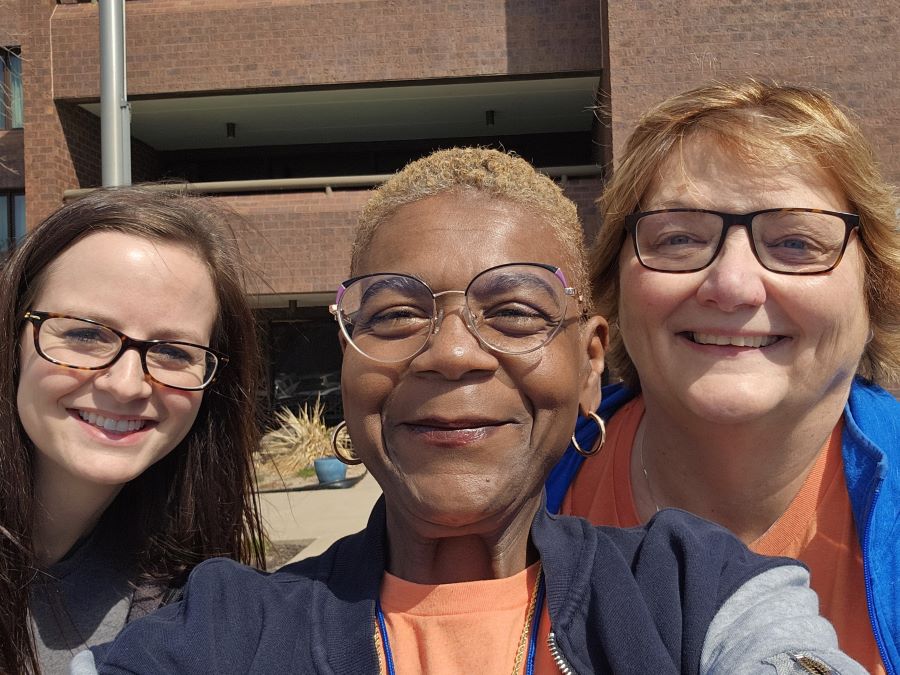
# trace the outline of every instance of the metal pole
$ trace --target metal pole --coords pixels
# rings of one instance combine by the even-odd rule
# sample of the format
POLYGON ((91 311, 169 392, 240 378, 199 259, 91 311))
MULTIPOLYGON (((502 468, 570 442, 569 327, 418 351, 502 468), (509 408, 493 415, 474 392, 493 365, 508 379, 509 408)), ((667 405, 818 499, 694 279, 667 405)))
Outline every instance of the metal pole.
POLYGON ((101 142, 102 182, 104 186, 114 186, 131 185, 130 148, 130 119, 125 82, 124 11, 124 0, 99 0, 100 29, 101 107, 101 142))

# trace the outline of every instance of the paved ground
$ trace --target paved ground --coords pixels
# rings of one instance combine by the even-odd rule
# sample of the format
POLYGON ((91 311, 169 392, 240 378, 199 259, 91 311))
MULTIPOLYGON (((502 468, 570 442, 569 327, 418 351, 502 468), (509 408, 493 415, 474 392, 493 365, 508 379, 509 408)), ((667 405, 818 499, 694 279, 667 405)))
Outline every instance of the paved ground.
POLYGON ((377 482, 367 474, 360 482, 347 489, 325 489, 296 492, 281 492, 260 494, 263 522, 269 537, 273 542, 313 540, 293 560, 297 560, 319 554, 340 537, 361 530, 365 525, 371 509, 381 492, 377 482))

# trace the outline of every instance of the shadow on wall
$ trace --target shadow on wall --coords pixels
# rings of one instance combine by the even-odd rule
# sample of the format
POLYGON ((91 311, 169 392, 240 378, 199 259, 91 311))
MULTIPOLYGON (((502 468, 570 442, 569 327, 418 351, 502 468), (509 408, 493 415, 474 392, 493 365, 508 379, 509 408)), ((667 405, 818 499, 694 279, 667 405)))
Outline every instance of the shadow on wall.
POLYGON ((506 21, 508 72, 512 75, 523 74, 580 72, 599 72, 602 66, 602 0, 557 0, 550 2, 543 0, 506 0, 506 21))

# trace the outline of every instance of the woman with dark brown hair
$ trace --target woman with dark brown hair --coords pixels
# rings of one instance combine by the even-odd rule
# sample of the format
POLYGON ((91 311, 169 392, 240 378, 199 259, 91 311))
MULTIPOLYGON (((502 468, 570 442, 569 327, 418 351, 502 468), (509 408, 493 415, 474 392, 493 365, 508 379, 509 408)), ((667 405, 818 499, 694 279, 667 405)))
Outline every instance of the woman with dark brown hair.
POLYGON ((165 604, 197 563, 212 556, 226 556, 248 563, 262 564, 262 531, 253 494, 251 454, 257 443, 254 404, 259 367, 253 316, 242 290, 234 240, 222 231, 224 215, 200 199, 142 189, 97 190, 55 212, 24 240, 6 261, 0 274, 0 598, 0 673, 59 672, 81 648, 111 639, 130 620, 165 604))

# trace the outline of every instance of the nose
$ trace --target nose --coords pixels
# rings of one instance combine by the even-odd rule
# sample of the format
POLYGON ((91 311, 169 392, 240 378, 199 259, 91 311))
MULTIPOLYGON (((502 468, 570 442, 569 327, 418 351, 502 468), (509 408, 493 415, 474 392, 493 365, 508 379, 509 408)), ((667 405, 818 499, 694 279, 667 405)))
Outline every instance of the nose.
POLYGON ((152 392, 152 385, 148 377, 143 370, 140 353, 134 347, 125 350, 117 360, 105 370, 98 373, 94 380, 94 386, 103 391, 107 392, 117 400, 123 402, 148 397, 152 392))
POLYGON ((426 348, 412 360, 411 367, 418 373, 436 373, 448 380, 460 380, 473 373, 492 373, 500 366, 496 356, 482 345, 469 326, 464 305, 459 305, 454 308, 447 307, 439 317, 434 331, 426 348))
POLYGON ((716 259, 706 269, 701 271, 705 276, 697 291, 697 298, 703 305, 714 306, 724 311, 732 312, 742 308, 760 306, 765 302, 767 295, 765 281, 766 276, 771 273, 764 269, 754 254, 748 230, 744 227, 737 226, 731 228, 726 234, 722 247, 716 259))

